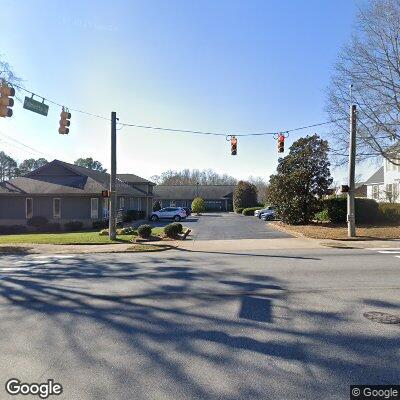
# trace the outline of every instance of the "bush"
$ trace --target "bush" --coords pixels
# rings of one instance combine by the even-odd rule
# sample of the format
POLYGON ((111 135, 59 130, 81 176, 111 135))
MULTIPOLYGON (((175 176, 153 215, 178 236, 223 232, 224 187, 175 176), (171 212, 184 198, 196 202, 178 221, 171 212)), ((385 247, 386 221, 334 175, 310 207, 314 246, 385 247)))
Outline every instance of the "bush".
POLYGON ((204 212, 205 208, 205 203, 204 199, 200 198, 201 197, 196 197, 193 201, 191 206, 192 212, 197 214, 200 213, 204 212))
POLYGON ((400 221, 400 204, 388 203, 379 203, 378 207, 379 215, 379 220, 380 220, 384 222, 395 223, 399 223, 400 221))
POLYGON ((243 209, 242 214, 246 216, 254 216, 254 213, 255 211, 260 209, 260 206, 256 206, 258 207, 252 207, 243 209))
POLYGON ((314 218, 316 221, 323 222, 328 222, 330 221, 329 216, 327 209, 325 209, 321 211, 317 213, 316 213, 314 218))
POLYGON ((109 224, 109 221, 107 220, 95 220, 97 221, 93 221, 92 225, 93 229, 97 230, 100 229, 104 229, 108 228, 109 224))
POLYGON ((27 220, 27 225, 35 228, 38 230, 43 230, 48 224, 48 220, 46 217, 40 216, 34 216, 27 220))
POLYGON ((131 222, 138 219, 138 211, 136 210, 127 210, 123 218, 124 222, 131 222))
POLYGON ((146 212, 144 211, 138 211, 138 219, 145 219, 146 217, 146 212))
POLYGON ((48 223, 44 229, 45 231, 50 232, 59 232, 61 230, 61 226, 60 223, 48 223))
POLYGON ((140 225, 137 230, 140 237, 144 238, 148 238, 150 237, 152 232, 152 228, 150 225, 144 224, 145 225, 140 225))
POLYGON ((23 225, 3 225, 5 226, 0 226, 0 234, 13 234, 26 233, 27 231, 27 227, 23 225))
POLYGON ((102 229, 99 233, 100 236, 108 236, 109 234, 109 229, 102 229))
POLYGON ((152 210, 153 208, 153 211, 158 211, 162 208, 161 205, 160 200, 159 202, 158 200, 154 202, 153 206, 152 210))
POLYGON ((243 207, 238 207, 234 209, 235 213, 242 214, 242 213, 244 209, 243 207))
POLYGON ((116 230, 117 235, 127 235, 132 234, 136 231, 131 227, 124 227, 126 228, 121 228, 116 230))
POLYGON ((64 229, 67 231, 78 231, 82 230, 83 226, 83 223, 80 221, 71 221, 64 224, 64 229))
MULTIPOLYGON (((322 205, 321 210, 326 210, 330 221, 333 223, 345 223, 347 220, 347 197, 332 197, 322 201, 322 205)), ((364 198, 355 198, 355 213, 356 223, 372 223, 377 221, 379 216, 378 208, 378 204, 375 200, 364 198)))
POLYGON ((234 208, 247 208, 253 206, 257 203, 257 189, 255 185, 249 182, 245 181, 239 181, 237 184, 233 193, 233 200, 234 208))
POLYGON ((164 231, 165 235, 170 238, 175 238, 179 235, 178 234, 182 232, 182 226, 181 224, 173 223, 166 226, 165 225, 164 231))

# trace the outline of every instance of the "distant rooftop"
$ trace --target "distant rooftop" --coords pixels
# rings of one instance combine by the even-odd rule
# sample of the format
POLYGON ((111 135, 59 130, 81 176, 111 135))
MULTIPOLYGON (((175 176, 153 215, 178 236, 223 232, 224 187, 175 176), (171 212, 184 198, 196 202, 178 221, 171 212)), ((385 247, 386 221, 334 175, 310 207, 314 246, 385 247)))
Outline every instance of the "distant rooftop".
POLYGON ((365 183, 366 185, 377 184, 383 184, 384 182, 384 168, 382 165, 365 183))

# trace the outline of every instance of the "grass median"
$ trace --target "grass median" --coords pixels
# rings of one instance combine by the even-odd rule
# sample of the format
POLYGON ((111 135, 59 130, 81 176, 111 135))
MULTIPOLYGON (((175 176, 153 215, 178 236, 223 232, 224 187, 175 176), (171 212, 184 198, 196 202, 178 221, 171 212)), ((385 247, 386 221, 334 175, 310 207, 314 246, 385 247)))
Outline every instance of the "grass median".
MULTIPOLYGON (((273 222, 272 224, 281 230, 294 234, 310 238, 321 239, 344 240, 348 240, 347 232, 347 225, 343 224, 321 223, 314 223, 307 225, 288 225, 281 222, 273 222)), ((375 225, 358 225, 356 228, 357 237, 351 240, 381 240, 400 239, 400 226, 396 224, 388 225, 390 224, 377 224, 375 225)))
MULTIPOLYGON (((116 241, 110 241, 108 236, 101 236, 98 231, 81 231, 79 232, 69 232, 47 233, 31 233, 4 235, 0 235, 0 244, 43 244, 66 245, 96 245, 107 244, 130 243, 132 242, 132 238, 137 236, 137 233, 126 235, 117 235, 116 241)), ((152 228, 152 235, 162 237, 165 228, 160 227, 152 228)))

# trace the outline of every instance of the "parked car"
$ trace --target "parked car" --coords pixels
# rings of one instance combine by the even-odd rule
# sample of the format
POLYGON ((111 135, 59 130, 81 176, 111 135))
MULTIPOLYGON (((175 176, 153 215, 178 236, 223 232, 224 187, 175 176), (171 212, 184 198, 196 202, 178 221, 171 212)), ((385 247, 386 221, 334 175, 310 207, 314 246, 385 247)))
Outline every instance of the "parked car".
POLYGON ((179 207, 167 207, 165 208, 160 209, 162 210, 152 212, 152 213, 149 218, 150 220, 155 221, 159 220, 160 219, 172 219, 176 221, 180 221, 182 219, 186 218, 187 215, 185 210, 183 208, 179 207))
POLYGON ((274 220, 276 217, 276 212, 274 207, 268 207, 266 211, 262 213, 260 218, 265 221, 270 220, 274 220))
POLYGON ((254 216, 255 216, 261 219, 262 214, 266 213, 271 210, 275 208, 271 206, 269 206, 263 209, 257 210, 254 212, 254 216))
POLYGON ((192 212, 191 208, 185 207, 182 208, 186 211, 186 215, 189 216, 190 216, 192 212))

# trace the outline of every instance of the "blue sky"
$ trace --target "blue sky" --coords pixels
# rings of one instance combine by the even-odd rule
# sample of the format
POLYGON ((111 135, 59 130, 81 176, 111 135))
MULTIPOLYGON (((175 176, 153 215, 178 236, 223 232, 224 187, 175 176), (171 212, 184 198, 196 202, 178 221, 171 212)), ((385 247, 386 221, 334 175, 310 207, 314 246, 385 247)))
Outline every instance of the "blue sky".
MULTIPOLYGON (((328 120, 324 110, 324 90, 328 84, 337 53, 350 37, 358 4, 350 0, 232 1, 85 1, 1 0, 3 20, 0 29, 2 40, 0 52, 12 65, 28 89, 68 106, 107 116, 115 110, 122 122, 220 132, 228 134, 282 130, 328 120)), ((275 170, 278 158, 275 141, 270 137, 238 138, 238 156, 232 158, 226 138, 157 132, 127 127, 118 132, 118 172, 132 172, 148 178, 167 169, 210 168, 242 179, 252 175, 267 178, 275 170)), ((66 136, 57 135, 60 108, 50 105, 48 118, 24 110, 18 102, 14 108, 14 117, 0 120, 0 133, 7 134, 37 150, 33 153, 0 135, 0 148, 18 159, 43 156, 72 162, 77 158, 91 156, 109 167, 109 122, 72 112, 70 135, 66 136)), ((325 128, 301 131, 288 137, 287 145, 302 135, 325 132, 325 128)), ((340 178, 343 171, 335 171, 336 178, 340 178)))

